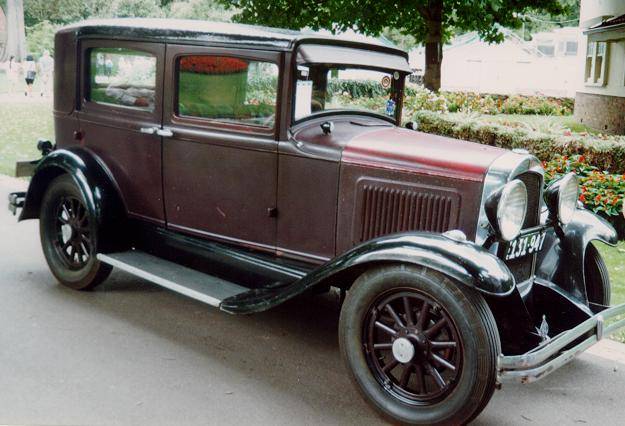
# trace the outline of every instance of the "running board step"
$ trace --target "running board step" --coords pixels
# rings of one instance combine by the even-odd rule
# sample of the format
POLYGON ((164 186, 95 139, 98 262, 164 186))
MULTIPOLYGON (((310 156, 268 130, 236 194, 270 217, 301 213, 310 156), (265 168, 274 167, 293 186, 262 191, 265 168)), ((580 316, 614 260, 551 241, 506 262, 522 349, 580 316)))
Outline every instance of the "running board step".
POLYGON ((221 279, 137 250, 106 254, 98 254, 96 258, 102 262, 149 281, 163 287, 216 307, 219 307, 222 301, 227 298, 249 291, 249 289, 221 279))

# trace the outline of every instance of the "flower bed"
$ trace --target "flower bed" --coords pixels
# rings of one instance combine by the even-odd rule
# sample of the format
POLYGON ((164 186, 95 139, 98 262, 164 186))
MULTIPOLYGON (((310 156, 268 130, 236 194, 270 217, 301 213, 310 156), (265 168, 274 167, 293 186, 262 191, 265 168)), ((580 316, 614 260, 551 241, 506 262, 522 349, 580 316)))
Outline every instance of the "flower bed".
POLYGON ((623 215, 623 199, 625 195, 625 175, 619 174, 611 174, 591 166, 583 155, 569 156, 559 156, 543 164, 546 172, 545 176, 547 185, 568 173, 573 172, 579 176, 580 182, 580 200, 587 208, 609 220, 616 227, 620 240, 625 239, 625 219, 623 215))
POLYGON ((406 89, 405 109, 408 114, 423 110, 443 112, 454 112, 490 114, 555 115, 560 116, 573 114, 574 99, 568 98, 558 98, 541 96, 501 95, 482 94, 470 92, 448 92, 442 91, 438 93, 432 92, 420 86, 408 85, 406 89))

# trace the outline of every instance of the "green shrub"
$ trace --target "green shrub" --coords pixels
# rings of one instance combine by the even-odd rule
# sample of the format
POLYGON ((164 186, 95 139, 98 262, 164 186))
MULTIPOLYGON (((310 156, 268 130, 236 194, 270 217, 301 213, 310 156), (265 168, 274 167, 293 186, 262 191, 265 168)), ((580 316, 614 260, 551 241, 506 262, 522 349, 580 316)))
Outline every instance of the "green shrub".
POLYGON ((369 80, 358 80, 354 79, 350 80, 332 79, 332 78, 328 80, 328 93, 339 93, 349 95, 353 99, 365 97, 371 98, 376 97, 386 96, 388 92, 388 89, 383 88, 381 84, 377 81, 369 80))
POLYGON ((410 116, 406 115, 405 120, 412 119, 417 122, 421 131, 472 141, 508 149, 519 148, 524 148, 543 161, 550 161, 560 155, 570 156, 575 155, 584 155, 586 161, 601 170, 620 175, 625 174, 625 137, 576 134, 570 134, 570 136, 545 133, 536 131, 523 127, 508 127, 501 124, 480 122, 476 116, 452 117, 448 115, 426 111, 418 111, 410 116))

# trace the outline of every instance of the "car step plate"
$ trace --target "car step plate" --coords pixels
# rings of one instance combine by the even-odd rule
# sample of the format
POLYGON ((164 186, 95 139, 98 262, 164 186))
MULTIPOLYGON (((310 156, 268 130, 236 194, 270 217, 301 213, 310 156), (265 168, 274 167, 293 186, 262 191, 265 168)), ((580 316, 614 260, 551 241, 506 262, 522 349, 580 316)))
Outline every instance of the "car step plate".
POLYGON ((97 255, 98 260, 129 273, 176 292, 216 307, 220 306, 221 300, 249 291, 249 289, 221 279, 140 251, 130 250, 131 251, 97 255))

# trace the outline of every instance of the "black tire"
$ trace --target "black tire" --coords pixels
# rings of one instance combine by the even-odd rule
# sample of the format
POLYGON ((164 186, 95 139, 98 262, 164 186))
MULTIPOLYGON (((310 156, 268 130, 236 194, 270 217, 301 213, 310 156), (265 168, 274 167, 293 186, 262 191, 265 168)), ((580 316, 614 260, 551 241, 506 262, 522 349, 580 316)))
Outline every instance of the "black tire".
POLYGON ((106 279, 112 270, 110 266, 102 263, 96 259, 98 231, 95 218, 89 213, 83 196, 71 177, 67 175, 61 175, 53 180, 48 187, 41 203, 40 222, 40 235, 43 252, 51 272, 61 284, 73 289, 80 290, 92 289, 106 279))
POLYGON ((500 347, 499 335, 494 318, 483 297, 474 290, 453 281, 438 272, 414 266, 397 265, 383 267, 368 271, 358 278, 348 293, 341 312, 339 328, 339 338, 342 355, 352 378, 364 399, 386 418, 406 424, 449 425, 465 424, 479 415, 491 398, 496 386, 496 368, 500 347), (413 357, 404 363, 400 362, 386 372, 383 371, 407 353, 401 353, 402 345, 398 345, 400 358, 394 350, 401 336, 413 344, 413 357), (391 326, 397 333, 392 336, 375 322, 389 326, 389 317, 391 326), (439 363, 433 354, 443 358, 454 370, 439 363), (382 337, 387 332, 389 343, 378 343, 382 337), (418 326, 422 311, 427 313, 423 317, 426 324, 418 326), (445 324, 432 334, 428 334, 439 323, 445 324), (401 367, 401 375, 392 373, 401 367), (378 310, 388 311, 388 318, 378 310))
POLYGON ((593 244, 589 244, 586 250, 584 264, 584 272, 588 302, 609 306, 611 299, 611 287, 608 269, 603 259, 597 249, 593 244))

